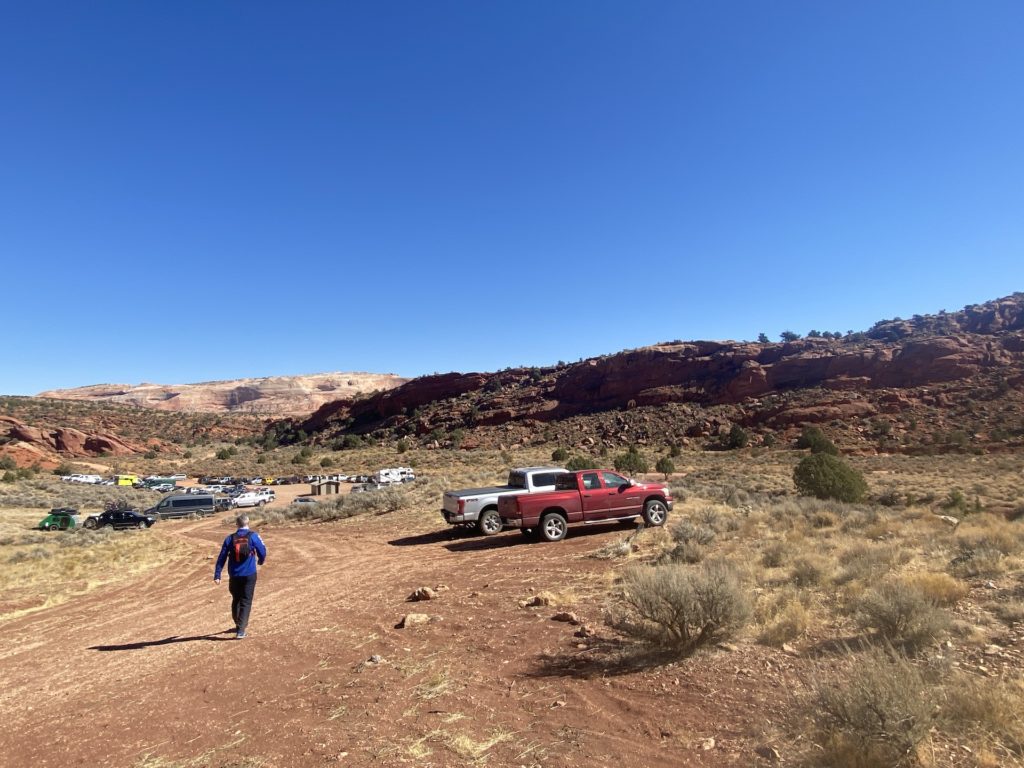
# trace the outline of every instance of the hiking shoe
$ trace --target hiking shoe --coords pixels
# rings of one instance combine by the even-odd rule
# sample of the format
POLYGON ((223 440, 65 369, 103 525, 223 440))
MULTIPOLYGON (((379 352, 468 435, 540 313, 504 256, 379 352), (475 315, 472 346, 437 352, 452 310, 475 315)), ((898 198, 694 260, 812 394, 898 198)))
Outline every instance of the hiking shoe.
POLYGON ((241 640, 239 639, 244 639, 246 636, 246 632, 243 630, 238 630, 236 634, 236 639, 241 640))

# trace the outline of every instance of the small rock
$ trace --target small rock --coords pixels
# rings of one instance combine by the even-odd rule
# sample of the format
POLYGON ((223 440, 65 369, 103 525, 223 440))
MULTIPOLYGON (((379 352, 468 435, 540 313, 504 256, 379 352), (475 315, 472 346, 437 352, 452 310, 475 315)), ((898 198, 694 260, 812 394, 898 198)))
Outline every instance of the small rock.
POLYGON ((551 618, 552 621, 565 622, 574 625, 579 625, 582 623, 574 613, 564 611, 555 614, 551 618))
POLYGON ((592 637, 595 633, 588 626, 582 625, 574 634, 575 637, 584 638, 592 637))
POLYGON ((997 655, 1002 652, 1002 648, 998 645, 990 644, 983 649, 983 654, 987 656, 993 656, 997 655))
POLYGON ((739 648, 735 645, 731 643, 721 642, 716 645, 720 649, 729 652, 736 652, 739 648))
POLYGON ((961 521, 957 518, 952 516, 946 515, 936 515, 940 520, 954 527, 958 526, 961 521))
POLYGON ((434 587, 435 592, 439 593, 442 592, 447 591, 451 588, 444 584, 439 584, 434 587))
POLYGON ((704 751, 709 751, 714 749, 716 745, 716 742, 714 738, 708 738, 703 740, 701 744, 701 749, 704 751))
POLYGON ((985 583, 984 588, 994 590, 998 588, 997 587, 995 583, 990 580, 985 583))
POLYGON ((379 664, 384 663, 385 659, 378 654, 374 654, 368 659, 367 663, 374 664, 379 664))
POLYGON ((551 708, 558 708, 566 706, 566 701, 562 700, 556 700, 551 706, 551 708))
POLYGON ((407 597, 407 601, 423 601, 436 599, 438 597, 438 593, 431 587, 419 587, 407 597))
POLYGON ((800 651, 791 645, 787 643, 783 643, 782 648, 783 652, 791 656, 799 656, 801 655, 800 651))
POLYGON ((549 592, 542 592, 532 597, 520 602, 521 607, 538 607, 549 606, 555 602, 555 597, 549 592))
POLYGON ((773 747, 769 745, 761 745, 755 748, 755 753, 759 756, 767 760, 774 762, 778 762, 781 758, 780 753, 773 747))
POLYGON ((397 625, 400 629, 428 623, 430 620, 430 615, 419 613, 411 613, 403 616, 397 625))

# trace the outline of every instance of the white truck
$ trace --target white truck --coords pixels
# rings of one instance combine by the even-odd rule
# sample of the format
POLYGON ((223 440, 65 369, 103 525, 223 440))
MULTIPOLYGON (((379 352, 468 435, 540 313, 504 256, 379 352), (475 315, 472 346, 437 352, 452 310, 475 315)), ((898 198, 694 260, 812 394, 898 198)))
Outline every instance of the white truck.
POLYGON ((558 467, 525 467, 512 469, 509 474, 507 484, 503 486, 448 491, 443 494, 442 516, 448 524, 475 528, 481 535, 494 535, 502 530, 502 523, 498 511, 498 499, 503 496, 526 494, 555 490, 555 478, 568 470, 558 467))

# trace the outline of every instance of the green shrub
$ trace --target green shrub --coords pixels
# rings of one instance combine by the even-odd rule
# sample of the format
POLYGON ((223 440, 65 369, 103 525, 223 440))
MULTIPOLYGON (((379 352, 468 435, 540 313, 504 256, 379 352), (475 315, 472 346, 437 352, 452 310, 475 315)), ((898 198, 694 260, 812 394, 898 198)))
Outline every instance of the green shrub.
POLYGON ((668 480, 670 475, 675 472, 675 466, 671 459, 667 457, 662 457, 656 463, 655 468, 657 472, 663 474, 665 479, 668 480))
POLYGON ((578 471, 586 469, 592 469, 597 467, 597 465, 593 459, 583 456, 573 456, 565 465, 567 470, 572 471, 578 471))
POLYGON ((838 449, 830 439, 823 433, 821 429, 815 426, 808 426, 803 429, 795 447, 802 449, 810 449, 812 454, 824 453, 831 455, 838 455, 838 449))
POLYGON ((554 450, 551 455, 552 461, 559 463, 564 462, 569 459, 569 454, 567 450, 561 447, 554 450))
POLYGON ((0 457, 0 470, 13 470, 17 468, 17 464, 13 457, 9 456, 0 457))
POLYGON ((647 472, 649 468, 648 462, 640 453, 635 445, 629 448, 627 452, 618 455, 613 459, 615 469, 620 472, 637 474, 647 472))
POLYGON ((330 457, 325 457, 321 459, 320 464, 321 467, 326 468, 331 466, 333 462, 330 457))
POLYGON ((801 495, 812 496, 821 499, 834 499, 849 503, 859 502, 867 491, 867 485, 862 474, 835 456, 824 453, 817 453, 806 457, 800 461, 794 471, 793 477, 797 490, 801 495))
POLYGON ((747 431, 737 424, 733 424, 725 439, 724 444, 726 448, 732 450, 745 448, 750 444, 750 437, 747 431))
POLYGON ((399 440, 396 444, 396 450, 399 454, 403 454, 407 451, 409 446, 407 441, 403 439, 404 440, 399 440))
POLYGON ((193 457, 193 453, 191 451, 187 450, 181 455, 186 459, 190 459, 193 457))
POLYGON ((219 460, 226 460, 230 458, 231 454, 227 448, 223 448, 218 450, 215 457, 219 460))
POLYGON ((15 482, 17 478, 14 472, 9 470, 5 471, 0 481, 7 483, 11 483, 15 482))
POLYGON ((148 450, 144 455, 144 459, 152 460, 157 458, 157 454, 155 450, 148 450))
POLYGON ((350 449, 359 448, 362 444, 362 438, 358 435, 348 434, 350 435, 345 435, 340 446, 346 449, 350 449))

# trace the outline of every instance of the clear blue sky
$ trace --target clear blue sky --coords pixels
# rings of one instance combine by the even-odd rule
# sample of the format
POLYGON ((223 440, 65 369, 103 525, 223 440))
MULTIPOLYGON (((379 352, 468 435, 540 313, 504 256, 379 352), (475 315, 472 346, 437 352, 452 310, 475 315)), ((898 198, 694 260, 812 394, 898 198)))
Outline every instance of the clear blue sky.
POLYGON ((360 370, 412 374, 555 363, 676 338, 753 338, 763 332, 864 329, 879 319, 951 309, 1024 289, 1024 2, 970 2, 547 2, 68 2, 40 1, 0 5, 0 267, 4 322, 0 393, 16 394, 100 382, 180 382, 332 370, 360 370))

